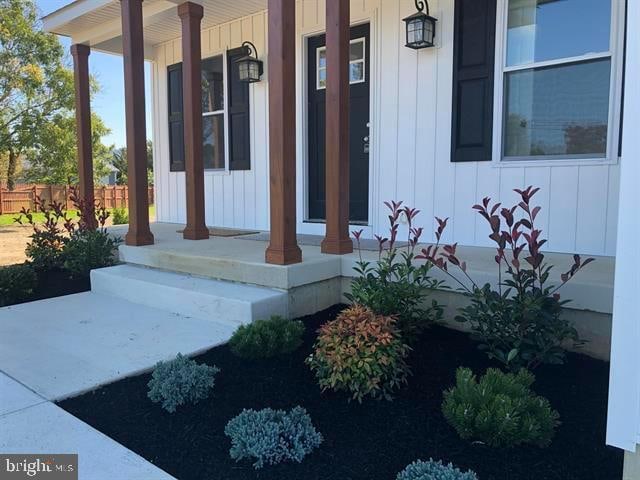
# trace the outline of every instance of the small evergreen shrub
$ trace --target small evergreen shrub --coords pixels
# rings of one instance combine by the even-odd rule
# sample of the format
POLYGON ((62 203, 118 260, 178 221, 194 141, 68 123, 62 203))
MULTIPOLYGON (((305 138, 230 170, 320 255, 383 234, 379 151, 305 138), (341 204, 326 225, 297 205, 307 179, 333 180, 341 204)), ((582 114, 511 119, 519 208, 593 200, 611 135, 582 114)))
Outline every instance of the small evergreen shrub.
POLYGON ((293 321, 277 316, 273 316, 268 320, 258 320, 248 325, 243 325, 238 328, 230 340, 229 345, 233 353, 241 357, 250 359, 267 358, 290 353, 299 348, 302 343, 302 336, 304 332, 304 324, 300 321, 293 321))
POLYGON ((346 391, 352 398, 361 402, 365 396, 390 399, 392 391, 405 383, 410 372, 406 359, 410 349, 403 341, 402 334, 396 326, 395 318, 375 314, 366 307, 355 305, 343 311, 335 320, 324 325, 320 328, 318 337, 314 347, 314 351, 305 361, 315 373, 322 390, 346 391))
POLYGON ((37 274, 29 264, 18 264, 2 267, 0 269, 0 307, 11 305, 26 300, 33 294, 38 282, 37 274))
POLYGON ((447 465, 443 465, 441 461, 437 462, 430 460, 427 462, 421 461, 417 461, 409 465, 397 476, 396 480, 479 480, 473 471, 463 472, 451 464, 447 465))
POLYGON ((456 373, 456 386, 446 391, 442 408, 445 417, 463 439, 480 441, 494 447, 510 447, 525 443, 543 447, 548 446, 553 438, 555 428, 559 423, 559 413, 552 409, 547 399, 535 395, 530 388, 535 379, 531 373, 523 369, 516 374, 510 373, 506 374, 496 369, 488 369, 485 375, 478 381, 470 369, 459 368, 456 373))
POLYGON ((171 413, 175 412, 177 407, 189 403, 194 404, 207 397, 214 386, 216 374, 221 370, 215 366, 210 366, 203 364, 199 364, 185 356, 178 354, 174 360, 158 363, 153 371, 151 379, 148 384, 149 389, 148 396, 154 403, 161 403, 163 408, 171 413))
POLYGON ((75 231, 65 243, 62 253, 64 260, 64 268, 70 272, 73 276, 84 277, 89 276, 90 270, 111 266, 116 263, 115 250, 121 241, 112 237, 103 229, 96 230, 91 230, 75 231))
POLYGON ((129 223, 129 218, 127 210, 123 208, 116 208, 111 211, 112 217, 112 221, 113 225, 123 225, 129 223))
POLYGON ((298 406, 289 411, 266 409, 258 411, 246 409, 230 421, 225 428, 225 433, 231 440, 230 456, 237 461, 247 458, 255 459, 254 468, 259 469, 266 465, 273 465, 283 462, 302 462, 303 458, 321 444, 323 440, 322 435, 316 431, 309 416, 304 408, 298 406))

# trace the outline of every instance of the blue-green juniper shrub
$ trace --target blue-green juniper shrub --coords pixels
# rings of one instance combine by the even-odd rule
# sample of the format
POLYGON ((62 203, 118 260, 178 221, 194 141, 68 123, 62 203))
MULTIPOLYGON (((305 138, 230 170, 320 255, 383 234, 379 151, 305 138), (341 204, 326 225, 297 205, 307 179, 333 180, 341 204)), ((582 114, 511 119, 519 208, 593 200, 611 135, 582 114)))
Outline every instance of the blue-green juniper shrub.
POLYGON ((231 440, 230 456, 237 461, 247 458, 254 459, 253 467, 258 470, 266 465, 273 465, 285 462, 302 462, 303 458, 320 445, 323 440, 322 435, 314 427, 309 416, 304 408, 298 406, 288 412, 283 410, 275 410, 268 408, 257 411, 244 409, 238 416, 229 421, 225 429, 225 433, 231 440))
POLYGON ((409 465, 401 472, 397 475, 396 480, 479 480, 473 471, 463 472, 451 464, 445 465, 440 461, 436 462, 430 459, 428 462, 422 461, 416 461, 409 465))
POLYGON ((175 412, 178 407, 189 403, 194 404, 208 397, 215 384, 215 376, 221 370, 215 366, 200 364, 178 353, 176 358, 171 361, 159 362, 152 373, 152 377, 148 384, 149 389, 148 396, 154 403, 161 403, 162 408, 171 413, 175 412))

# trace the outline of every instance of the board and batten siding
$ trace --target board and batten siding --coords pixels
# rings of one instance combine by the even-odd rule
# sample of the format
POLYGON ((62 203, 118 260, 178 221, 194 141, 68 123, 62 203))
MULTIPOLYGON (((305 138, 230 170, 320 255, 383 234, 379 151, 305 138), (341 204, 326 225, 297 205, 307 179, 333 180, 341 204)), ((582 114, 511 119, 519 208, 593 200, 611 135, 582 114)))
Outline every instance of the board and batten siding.
MULTIPOLYGON (((396 199, 421 210, 420 221, 427 233, 426 241, 433 241, 434 216, 451 218, 445 241, 455 241, 463 245, 490 246, 488 226, 470 207, 486 195, 506 204, 514 204, 517 198, 512 189, 533 185, 542 188, 534 200, 543 207, 538 223, 549 239, 548 251, 610 256, 615 254, 619 175, 619 165, 579 163, 537 166, 498 166, 493 162, 451 163, 451 139, 454 0, 430 0, 431 12, 438 18, 437 47, 417 52, 404 47, 404 18, 415 11, 414 0, 352 0, 352 23, 371 22, 371 142, 370 179, 361 179, 370 183, 370 225, 365 230, 367 236, 386 232, 388 221, 383 201, 396 199)), ((269 224, 267 73, 269 66, 266 61, 264 81, 250 86, 251 118, 251 171, 205 173, 206 219, 208 225, 266 230, 269 224)), ((181 60, 181 39, 176 40, 155 47, 156 57, 153 67, 154 139, 157 194, 157 217, 159 221, 184 223, 185 217, 185 173, 169 173, 166 67, 181 60)), ((324 31, 325 0, 300 0, 297 4, 297 119, 297 188, 298 232, 323 234, 323 225, 305 223, 307 138, 306 131, 306 38, 324 31)), ((248 40, 256 44, 260 57, 267 61, 266 11, 202 31, 203 57, 219 54, 248 40)))

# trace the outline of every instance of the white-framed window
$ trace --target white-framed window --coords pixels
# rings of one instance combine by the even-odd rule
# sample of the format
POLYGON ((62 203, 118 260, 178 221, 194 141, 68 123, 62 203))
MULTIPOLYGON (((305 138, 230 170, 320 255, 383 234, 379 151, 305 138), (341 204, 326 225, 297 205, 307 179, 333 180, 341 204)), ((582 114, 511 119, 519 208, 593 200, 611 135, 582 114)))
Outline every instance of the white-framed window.
POLYGON ((227 169, 226 128, 226 80, 225 55, 219 55, 202 60, 202 104, 203 126, 203 157, 205 170, 223 170, 227 169))
POLYGON ((620 0, 502 0, 502 17, 498 22, 498 47, 496 86, 496 118, 497 124, 495 141, 499 144, 499 159, 504 163, 590 160, 603 162, 617 157, 617 137, 619 126, 619 86, 618 55, 621 29, 617 23, 621 16, 620 0))
MULTIPOLYGON (((366 48, 366 38, 355 39, 350 41, 350 63, 349 76, 350 84, 364 83, 366 80, 366 58, 365 54, 366 48)), ((326 88, 327 73, 326 52, 326 46, 318 48, 316 52, 316 89, 321 90, 326 88)))

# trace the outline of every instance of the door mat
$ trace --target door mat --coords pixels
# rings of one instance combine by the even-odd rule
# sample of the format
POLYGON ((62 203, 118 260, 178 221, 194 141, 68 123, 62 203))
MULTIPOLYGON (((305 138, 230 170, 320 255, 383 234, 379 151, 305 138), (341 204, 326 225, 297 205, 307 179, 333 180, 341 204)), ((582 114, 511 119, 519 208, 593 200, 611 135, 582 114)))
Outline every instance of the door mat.
MULTIPOLYGON (((233 229, 218 227, 211 227, 208 229, 211 236, 222 237, 232 237, 250 235, 258 234, 258 231, 254 231, 233 229)), ((185 231, 182 229, 176 232, 181 234, 185 231)))

